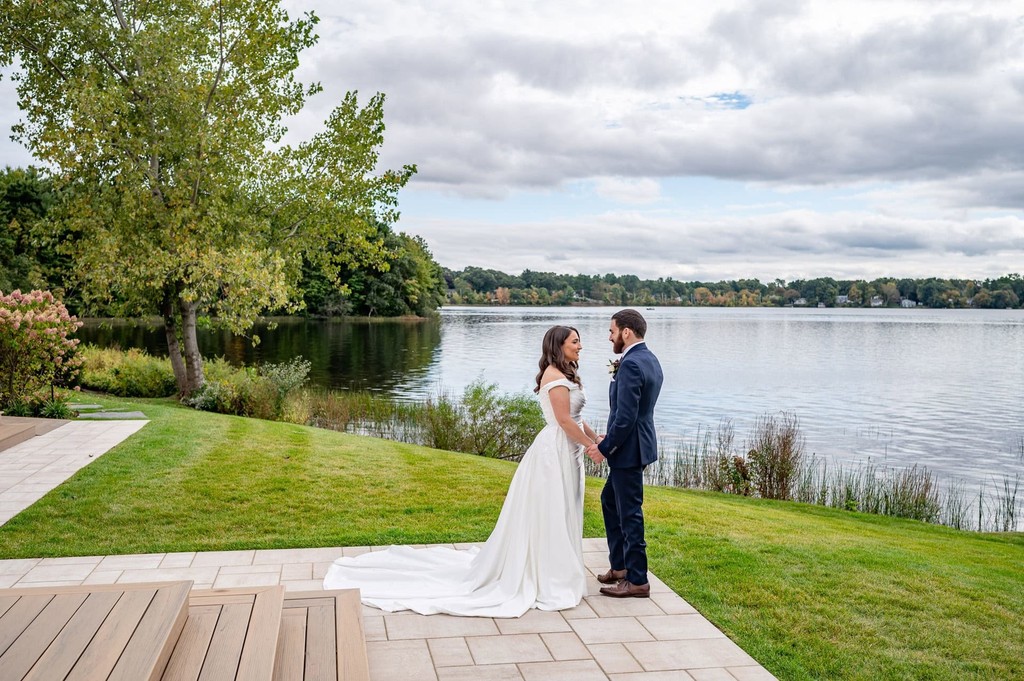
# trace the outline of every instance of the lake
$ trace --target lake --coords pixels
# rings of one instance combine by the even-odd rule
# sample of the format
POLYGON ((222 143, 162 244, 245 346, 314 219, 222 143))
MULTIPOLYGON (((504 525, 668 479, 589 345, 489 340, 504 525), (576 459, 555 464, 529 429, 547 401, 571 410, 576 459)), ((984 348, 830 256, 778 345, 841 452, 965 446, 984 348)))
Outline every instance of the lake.
MULTIPOLYGON (((692 439, 700 428, 716 428, 722 419, 731 419, 741 442, 758 416, 786 411, 798 416, 809 452, 847 464, 868 462, 903 467, 919 463, 946 477, 961 477, 973 486, 1002 484, 1002 476, 1024 473, 1024 311, 895 309, 659 308, 641 311, 649 323, 647 342, 662 362, 666 380, 656 415, 660 436, 669 443, 692 439)), ((479 377, 507 392, 532 390, 543 332, 554 323, 577 326, 584 344, 580 372, 590 399, 583 415, 597 425, 607 416, 608 361, 613 358, 606 331, 613 308, 445 307, 433 322, 282 319, 276 329, 257 328, 260 345, 225 333, 203 332, 199 341, 206 355, 222 355, 234 362, 284 361, 298 354, 312 361, 311 381, 325 386, 379 391, 401 399, 418 400, 444 389, 458 392, 479 377)), ((104 328, 91 321, 78 332, 85 342, 143 348, 165 355, 162 329, 119 324, 104 328)))

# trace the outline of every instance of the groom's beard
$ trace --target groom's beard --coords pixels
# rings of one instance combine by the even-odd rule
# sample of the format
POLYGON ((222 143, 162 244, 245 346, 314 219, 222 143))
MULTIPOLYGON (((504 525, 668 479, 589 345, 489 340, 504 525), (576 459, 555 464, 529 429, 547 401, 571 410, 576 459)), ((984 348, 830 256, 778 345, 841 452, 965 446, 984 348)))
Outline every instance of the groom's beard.
POLYGON ((613 341, 613 354, 620 354, 624 351, 625 347, 623 340, 620 338, 613 341))

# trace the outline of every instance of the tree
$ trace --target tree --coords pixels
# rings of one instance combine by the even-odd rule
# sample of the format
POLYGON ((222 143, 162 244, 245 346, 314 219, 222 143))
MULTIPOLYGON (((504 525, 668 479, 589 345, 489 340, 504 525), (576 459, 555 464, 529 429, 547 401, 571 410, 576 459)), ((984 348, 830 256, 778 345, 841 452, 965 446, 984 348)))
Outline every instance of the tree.
MULTIPOLYGON (((33 168, 25 169, 7 167, 0 175, 0 291, 40 289, 54 289, 61 279, 58 258, 53 248, 40 248, 38 241, 38 225, 46 217, 55 200, 51 182, 33 168)), ((64 292, 58 289, 58 296, 64 292)))
POLYGON ((334 280, 342 267, 359 262, 380 262, 383 246, 372 238, 377 220, 389 224, 397 219, 396 194, 416 169, 412 166, 376 174, 377 150, 383 140, 383 95, 377 94, 361 108, 355 93, 348 93, 316 136, 294 147, 281 145, 284 117, 296 114, 320 85, 304 86, 293 78, 300 52, 316 43, 314 14, 292 21, 276 0, 185 0, 168 4, 127 0, 0 0, 0 66, 20 62, 17 89, 25 120, 13 128, 38 159, 56 169, 61 199, 53 221, 76 237, 62 246, 75 260, 85 305, 124 315, 158 313, 164 318, 168 348, 181 394, 189 394, 203 383, 202 359, 196 340, 196 324, 209 318, 241 334, 267 309, 295 310, 304 257, 334 280))

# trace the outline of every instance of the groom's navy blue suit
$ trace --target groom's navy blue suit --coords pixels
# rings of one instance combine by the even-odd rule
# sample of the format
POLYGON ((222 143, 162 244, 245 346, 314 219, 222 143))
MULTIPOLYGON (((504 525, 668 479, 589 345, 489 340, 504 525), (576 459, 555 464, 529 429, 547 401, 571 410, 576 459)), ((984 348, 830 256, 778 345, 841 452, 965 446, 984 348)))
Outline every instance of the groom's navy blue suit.
POLYGON ((610 467, 609 476, 601 496, 603 512, 609 549, 610 567, 614 570, 627 570, 627 581, 636 585, 648 584, 646 548, 642 507, 643 499, 643 468, 657 460, 657 439, 654 424, 654 408, 662 386, 663 372, 657 359, 643 342, 630 347, 623 356, 609 388, 610 411, 606 436, 597 446, 610 467))

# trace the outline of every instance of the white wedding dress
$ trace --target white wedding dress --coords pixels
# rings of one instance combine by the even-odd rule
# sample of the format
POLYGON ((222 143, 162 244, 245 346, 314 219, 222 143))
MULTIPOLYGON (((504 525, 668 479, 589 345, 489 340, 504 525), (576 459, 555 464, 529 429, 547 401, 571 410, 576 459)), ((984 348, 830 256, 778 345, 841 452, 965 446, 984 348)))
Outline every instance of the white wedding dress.
POLYGON ((410 610, 423 614, 446 613, 456 615, 490 617, 519 617, 531 608, 553 611, 577 606, 587 591, 582 552, 582 513, 584 484, 583 447, 571 442, 554 418, 549 391, 557 385, 570 388, 570 414, 578 422, 587 397, 581 388, 564 378, 542 385, 539 397, 546 423, 524 455, 514 475, 494 530, 481 549, 457 550, 442 547, 420 548, 393 545, 385 550, 340 558, 331 565, 324 581, 324 589, 359 588, 363 603, 388 611, 410 610))

